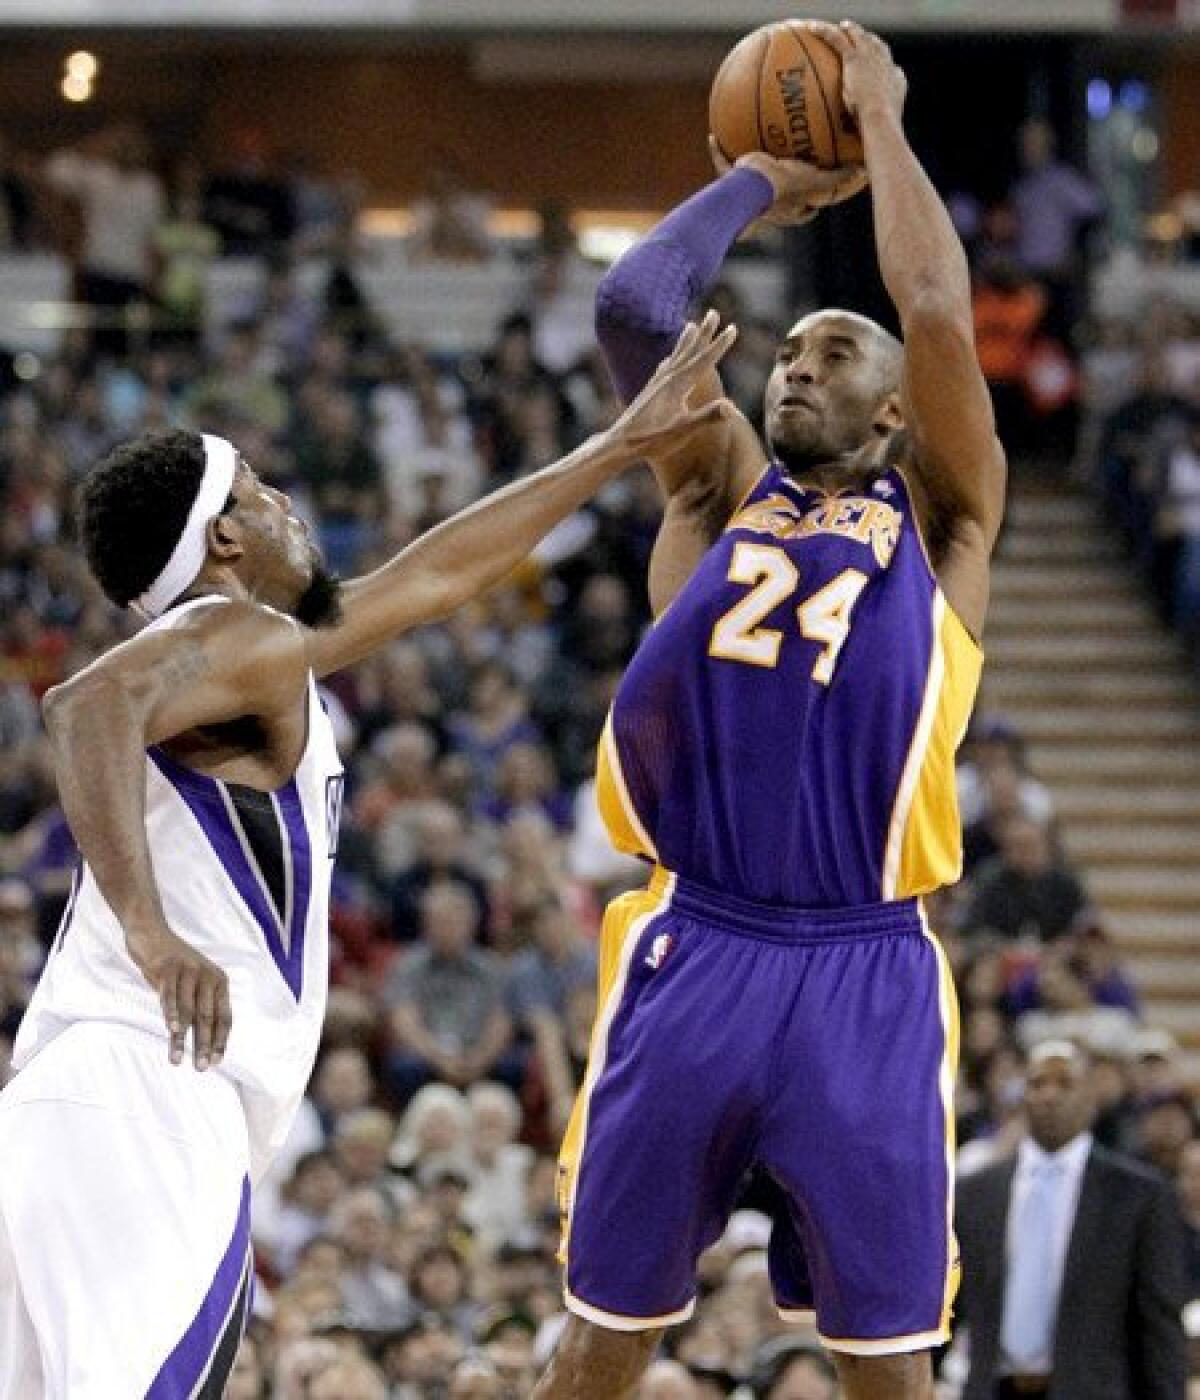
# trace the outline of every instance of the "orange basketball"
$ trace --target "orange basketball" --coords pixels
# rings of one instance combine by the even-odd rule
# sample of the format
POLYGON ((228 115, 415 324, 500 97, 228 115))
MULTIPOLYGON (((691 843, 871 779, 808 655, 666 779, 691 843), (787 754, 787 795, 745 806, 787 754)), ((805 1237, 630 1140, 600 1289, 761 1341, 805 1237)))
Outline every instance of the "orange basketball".
POLYGON ((715 77, 709 97, 709 127, 724 155, 731 161, 750 151, 762 151, 775 157, 798 158, 827 169, 863 160, 861 138, 842 101, 840 56, 825 40, 794 22, 784 21, 763 26, 743 38, 727 55, 715 77))

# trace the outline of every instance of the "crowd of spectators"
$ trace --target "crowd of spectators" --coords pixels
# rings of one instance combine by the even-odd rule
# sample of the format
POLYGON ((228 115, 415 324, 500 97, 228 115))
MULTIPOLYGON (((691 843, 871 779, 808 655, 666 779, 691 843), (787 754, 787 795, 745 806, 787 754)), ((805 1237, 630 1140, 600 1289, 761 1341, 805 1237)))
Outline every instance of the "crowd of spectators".
MULTIPOLYGON (((609 701, 649 619, 644 579, 659 512, 654 482, 631 474, 557 529, 505 585, 447 621, 398 642, 326 688, 349 780, 332 908, 332 989, 322 1052, 290 1141, 255 1201, 258 1304, 229 1394, 238 1399, 432 1400, 526 1397, 562 1323, 554 1152, 580 1083, 595 1006, 596 937, 605 900, 644 881, 646 870, 608 846, 593 801, 593 755, 609 701)), ((56 927, 77 855, 56 800, 37 704, 45 690, 131 631, 89 584, 72 532, 72 488, 108 447, 142 430, 178 422, 230 435, 260 474, 288 491, 340 572, 364 570, 478 495, 549 462, 613 417, 617 403, 593 352, 551 364, 538 351, 545 262, 532 266, 529 293, 477 354, 450 359, 386 340, 339 255, 355 192, 298 175, 286 191, 248 147, 219 179, 184 169, 167 199, 134 132, 122 130, 87 151, 54 159, 34 182, 0 176, 10 240, 33 239, 41 201, 69 191, 81 201, 80 287, 96 306, 121 306, 158 288, 171 316, 142 338, 103 318, 30 374, 0 379, 0 1084, 16 1027, 56 927), (218 249, 260 254, 270 267, 261 296, 215 345, 200 334, 195 264, 218 249), (317 292, 293 276, 295 250, 321 246, 342 270, 317 292), (141 240, 122 239, 119 267, 92 223, 117 207, 141 240)), ((964 1016, 957 1107, 961 1171, 976 1170, 1012 1150, 1022 1133, 1023 1051, 1051 1035, 1089 1047, 1099 1138, 1177 1179, 1191 1237, 1192 1290, 1200 1298, 1200 1152, 1192 1103, 1169 1037, 1147 1026, 1098 913, 1058 847, 1052 796, 1027 766, 1019 734, 998 714, 976 719, 959 772, 967 877, 929 907, 954 967, 964 1016)), ((812 1334, 782 1327, 771 1305, 764 1250, 770 1222, 746 1208, 702 1263, 702 1305, 641 1386, 643 1400, 699 1400, 724 1395, 833 1400, 837 1383, 812 1334)), ((1186 337, 1159 339, 1141 399, 1107 401, 1102 459, 1111 489, 1142 500, 1151 442, 1177 518, 1185 518, 1200 439, 1193 424, 1167 442, 1160 431, 1197 380, 1186 337)), ((749 407, 771 360, 770 327, 757 327, 728 367, 749 407)), ((1098 347, 1086 370, 1096 394, 1130 379, 1100 354, 1139 353, 1123 343, 1098 347)), ((1187 531, 1165 534, 1155 513, 1146 522, 1156 546, 1175 540, 1169 579, 1184 578, 1187 531)), ((1192 569, 1200 569, 1200 521, 1192 519, 1192 569)), ((1181 618, 1197 579, 1169 604, 1181 618)))
POLYGON ((1163 618, 1181 633, 1200 666, 1200 314, 1181 299, 1158 295, 1135 316, 1106 316, 1092 324, 1082 360, 1083 400, 1086 416, 1079 452, 1080 469, 1096 486, 1154 597, 1163 618))

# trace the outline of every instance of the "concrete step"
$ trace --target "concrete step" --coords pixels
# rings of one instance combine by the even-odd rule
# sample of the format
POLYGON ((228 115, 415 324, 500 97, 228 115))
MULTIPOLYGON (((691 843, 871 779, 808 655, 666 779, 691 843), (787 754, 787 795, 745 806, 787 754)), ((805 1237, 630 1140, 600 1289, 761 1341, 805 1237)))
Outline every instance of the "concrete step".
MULTIPOLYGON (((1101 865, 1089 870, 1089 885, 1103 907, 1108 893, 1129 897, 1136 895, 1144 897, 1149 908, 1154 899, 1170 894, 1177 901, 1195 900, 1196 920, 1200 920, 1200 862, 1193 867, 1181 869, 1172 867, 1150 870, 1137 866, 1117 866, 1101 865)), ((1196 931, 1200 934, 1200 922, 1196 931)))
POLYGON ((1107 531, 1047 529, 1037 524, 1019 524, 1005 531, 1001 541, 998 557, 1006 562, 1021 563, 1043 562, 1060 563, 1067 561, 1123 560, 1127 557, 1124 545, 1118 536, 1107 531))
POLYGON ((1191 910, 1163 910, 1143 908, 1139 909, 1104 911, 1105 922, 1117 944, 1132 954, 1162 952, 1169 955, 1185 950, 1193 954, 1200 952, 1200 918, 1191 910))
POLYGON ((1195 998, 1195 1011, 1200 1019, 1200 960, 1182 950, 1177 956, 1163 953, 1135 957, 1128 960, 1127 966, 1140 995, 1148 1001, 1169 1000, 1173 998, 1195 998))
POLYGON ((998 558, 991 571, 992 595, 996 600, 1019 597, 1034 598, 1081 596, 1104 598, 1140 599, 1145 595, 1127 567, 1116 562, 1068 560, 1058 563, 1042 563, 1009 562, 998 558))
POLYGON ((1074 780, 1085 785, 1104 779, 1128 782, 1142 788, 1155 787, 1192 787, 1192 796, 1200 802, 1200 752, 1186 745, 1125 746, 1111 747, 1091 742, 1073 743, 1053 741, 1031 744, 1028 751, 1033 772, 1052 786, 1074 780))
POLYGON ((1048 494, 1018 492, 1011 495, 1006 505, 1005 520, 1011 529, 1049 529, 1082 534, 1106 529, 1104 519, 1096 502, 1089 496, 1071 493, 1058 493, 1048 494))
POLYGON ((1117 672, 1154 667, 1180 667, 1184 659, 1180 642, 1163 632, 1146 630, 1132 635, 1105 635, 1009 636, 985 637, 985 654, 993 666, 1011 669, 1040 669, 1117 672))
POLYGON ((1178 706, 1188 708, 1200 716, 1200 692, 1181 675, 1171 670, 1126 671, 1117 675, 1075 671, 1024 670, 987 664, 984 671, 982 686, 983 708, 1039 707, 1043 705, 1088 706, 1153 708, 1178 706))
POLYGON ((1091 778, 1054 784, 1053 795, 1060 824, 1084 819, 1093 824, 1172 820, 1192 826, 1200 822, 1200 796, 1189 783, 1143 785, 1100 783, 1091 778))
POLYGON ((1044 705, 1029 710, 1020 721, 1020 732, 1027 741, 1049 743, 1060 741, 1132 745, 1165 743, 1200 744, 1200 714, 1172 706, 1146 710, 1131 703, 1127 708, 1110 707, 1094 708, 1089 706, 1051 707, 1044 705))
POLYGON ((990 636, 997 627, 1038 626, 1050 620, 1065 628, 1106 630, 1114 626, 1157 628, 1158 624, 1150 608, 1136 597, 1119 595, 1111 599, 1069 595, 1063 598, 1046 596, 1034 598, 1018 597, 1001 597, 993 601, 988 613, 987 629, 990 636))
POLYGON ((1093 826, 1078 818, 1061 828, 1062 842, 1072 860, 1089 868, 1124 868, 1150 865, 1200 867, 1200 826, 1187 827, 1174 823, 1156 825, 1131 823, 1125 831, 1116 830, 1110 825, 1093 826))

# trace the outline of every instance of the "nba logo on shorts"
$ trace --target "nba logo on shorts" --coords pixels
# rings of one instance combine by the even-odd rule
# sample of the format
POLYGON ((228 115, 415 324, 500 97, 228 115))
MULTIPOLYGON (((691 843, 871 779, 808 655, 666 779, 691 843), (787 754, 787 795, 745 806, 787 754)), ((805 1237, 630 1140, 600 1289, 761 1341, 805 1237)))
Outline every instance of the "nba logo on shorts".
POLYGON ((667 956, 673 944, 673 940, 670 934, 661 933, 654 939, 650 951, 644 959, 645 964, 654 970, 658 970, 667 956))

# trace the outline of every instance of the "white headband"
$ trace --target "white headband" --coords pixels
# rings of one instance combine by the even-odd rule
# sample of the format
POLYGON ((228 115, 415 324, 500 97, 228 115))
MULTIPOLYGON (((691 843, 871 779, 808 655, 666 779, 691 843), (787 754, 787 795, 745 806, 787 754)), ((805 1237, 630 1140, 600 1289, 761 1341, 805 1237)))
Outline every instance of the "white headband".
POLYGON ((204 474, 183 530, 165 566, 155 580, 131 605, 150 620, 159 617, 180 594, 193 582, 204 563, 207 553, 206 527, 209 522, 222 511, 231 493, 236 469, 236 448, 224 438, 202 434, 205 457, 204 474))

